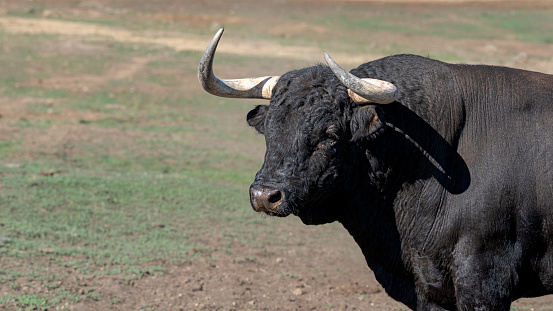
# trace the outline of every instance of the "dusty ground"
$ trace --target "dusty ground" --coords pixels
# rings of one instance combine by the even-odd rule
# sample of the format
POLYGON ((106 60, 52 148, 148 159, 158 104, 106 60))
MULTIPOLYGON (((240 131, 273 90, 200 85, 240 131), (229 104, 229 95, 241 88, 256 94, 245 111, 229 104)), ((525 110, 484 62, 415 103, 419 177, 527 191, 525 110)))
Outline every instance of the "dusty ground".
MULTIPOLYGON (((268 246, 262 251, 252 251, 245 245, 235 244, 232 248, 242 253, 238 257, 216 252, 212 253, 202 250, 191 250, 191 253, 202 252, 189 264, 175 264, 168 261, 149 263, 165 266, 165 272, 161 274, 144 270, 139 278, 130 280, 99 274, 84 276, 70 268, 64 268, 57 264, 48 264, 39 259, 22 259, 15 262, 0 259, 3 269, 13 269, 22 264, 21 260, 35 260, 35 264, 46 266, 48 273, 67 276, 46 288, 37 283, 21 282, 30 288, 39 288, 33 292, 39 295, 45 291, 61 288, 85 294, 90 292, 102 298, 99 302, 85 298, 79 303, 66 306, 71 310, 344 310, 403 310, 402 305, 388 298, 377 283, 361 257, 356 245, 336 226, 329 230, 336 238, 326 241, 318 248, 302 243, 285 247, 268 246), (69 280, 77 279, 76 283, 69 280)), ((295 226, 283 230, 278 234, 297 235, 313 235, 313 228, 295 226)), ((207 241, 215 246, 219 241, 207 241)), ((45 254, 51 250, 45 249, 45 254)))
MULTIPOLYGON (((79 283, 83 292, 94 282, 98 294, 106 298, 100 305, 102 310, 138 310, 143 309, 166 310, 401 310, 405 307, 387 297, 366 266, 358 248, 347 234, 337 225, 328 228, 326 237, 332 239, 320 241, 316 244, 300 244, 283 247, 268 246, 261 252, 237 243, 232 248, 244 255, 238 258, 217 252, 195 257, 192 263, 179 265, 164 261, 166 272, 161 275, 143 271, 142 277, 131 281, 121 279, 114 283, 112 277, 99 275, 92 279, 84 279, 79 283), (116 305, 109 304, 109 299, 118 299, 116 305)), ((14 33, 44 33, 73 36, 92 34, 125 42, 154 43, 180 50, 202 51, 205 47, 207 38, 189 35, 185 38, 166 35, 141 33, 84 23, 43 19, 30 20, 25 18, 0 15, 0 26, 6 31, 14 33)), ((42 80, 26 81, 27 85, 41 84, 45 89, 70 88, 76 90, 95 87, 104 83, 107 77, 131 77, 151 59, 141 58, 130 60, 128 66, 108 69, 103 76, 58 77, 42 80)), ((230 42, 219 49, 224 52, 260 56, 279 51, 281 58, 307 59, 313 60, 313 55, 320 54, 320 50, 298 47, 284 47, 268 44, 261 47, 247 40, 242 45, 235 45, 230 42)), ((86 129, 76 125, 50 129, 48 134, 29 141, 31 149, 60 145, 70 132, 77 139, 88 139, 86 129)), ((495 48, 511 55, 518 55, 525 51, 544 56, 551 55, 551 48, 525 43, 497 42, 495 48)), ((443 0, 438 3, 449 5, 475 5, 482 2, 488 7, 503 6, 531 6, 550 7, 551 1, 468 1, 443 0)), ((553 65, 550 61, 538 60, 530 61, 504 56, 509 65, 553 73, 553 65)), ((553 297, 544 297, 536 299, 519 301, 514 305, 520 310, 540 310, 553 308, 553 297)), ((282 226, 280 233, 298 236, 313 234, 317 228, 297 226, 282 226)), ((178 1, 163 0, 154 8, 164 13, 155 18, 175 18, 168 9, 180 6, 178 1)), ((25 113, 11 102, 12 106, 5 106, 2 114, 18 120, 25 113)), ((116 3, 120 6, 149 6, 135 1, 102 0, 94 2, 106 6, 116 3)), ((367 60, 367 55, 335 54, 335 58, 357 63, 367 60)), ((78 310, 98 310, 98 305, 85 301, 67 308, 78 310)), ((80 1, 44 1, 54 6, 70 6, 80 1)), ((450 42, 456 47, 472 50, 474 42, 450 42)), ((51 117, 82 120, 82 115, 56 114, 51 117)), ((198 16, 190 19, 198 24, 212 23, 204 17, 198 16)), ((50 271, 52 273, 73 274, 76 279, 81 277, 74 271, 50 271)), ((12 268, 20 263, 1 261, 4 268, 12 268)), ((271 29, 276 32, 295 31, 284 24, 281 29, 271 29)), ((310 7, 315 1, 302 1, 295 5, 310 7)), ((415 0, 406 2, 429 5, 430 1, 415 0)), ((208 5, 203 1, 184 1, 196 5, 208 5)), ((486 45, 480 41, 475 50, 484 50, 486 45)), ((10 2, 0 2, 5 10, 11 6, 10 2)), ((68 41, 73 49, 84 48, 68 41)), ((227 15, 231 23, 242 23, 227 15)), ((223 1, 213 1, 223 6, 228 5, 223 1)), ((81 7, 82 14, 92 14, 81 7)), ((88 115, 87 119, 101 117, 88 115)), ((347 1, 339 1, 344 5, 349 5, 347 1)), ((216 240, 205 243, 218 244, 216 240)), ((400 40, 411 40, 408 36, 400 40)), ((358 0, 353 2, 371 2, 358 0)))
MULTIPOLYGON (((107 284, 98 290, 107 297, 118 297, 129 310, 148 306, 153 309, 180 310, 364 310, 401 310, 401 305, 389 299, 376 282, 357 251, 356 246, 336 229, 340 240, 326 242, 327 246, 314 249, 312 245, 291 245, 287 247, 269 247, 261 253, 250 253, 246 247, 241 248, 245 257, 231 258, 222 254, 202 254, 213 259, 198 259, 191 264, 174 266, 168 265, 164 275, 155 277, 144 277, 131 285, 121 284, 107 284), (352 275, 363 275, 363 280, 352 280, 352 275)), ((74 306, 78 310, 95 310, 96 306, 91 308, 86 304, 74 306)), ((293 230, 282 234, 309 234, 308 230, 304 232, 293 230)))

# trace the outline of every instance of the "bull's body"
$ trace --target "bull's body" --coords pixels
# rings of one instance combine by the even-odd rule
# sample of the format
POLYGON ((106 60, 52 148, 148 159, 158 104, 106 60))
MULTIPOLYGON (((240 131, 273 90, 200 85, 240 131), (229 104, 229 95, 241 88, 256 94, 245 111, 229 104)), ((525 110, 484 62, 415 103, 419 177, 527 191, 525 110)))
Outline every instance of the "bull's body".
POLYGON ((350 72, 358 77, 379 79, 393 83, 397 89, 397 94, 386 93, 384 104, 355 105, 346 87, 328 67, 321 65, 287 73, 269 91, 270 105, 258 106, 248 114, 248 123, 265 136, 267 149, 264 163, 250 189, 252 207, 256 210, 277 216, 298 215, 306 225, 340 221, 360 246, 370 268, 391 297, 416 310, 509 310, 510 302, 518 298, 544 295, 553 292, 553 124, 553 76, 510 68, 489 66, 454 65, 411 55, 397 55, 364 64, 350 72))
POLYGON ((365 193, 365 197, 354 200, 350 205, 356 215, 342 214, 342 222, 360 245, 369 265, 389 294, 414 309, 508 310, 511 301, 520 297, 538 296, 553 292, 553 92, 553 76, 501 67, 451 65, 413 56, 396 56, 363 65, 353 72, 362 77, 369 75, 395 83, 399 91, 397 102, 383 108, 389 128, 397 127, 388 135, 382 133, 369 149, 382 166, 390 166, 393 180, 385 189, 386 199, 376 199, 366 192, 372 185, 360 176, 346 193, 365 193))

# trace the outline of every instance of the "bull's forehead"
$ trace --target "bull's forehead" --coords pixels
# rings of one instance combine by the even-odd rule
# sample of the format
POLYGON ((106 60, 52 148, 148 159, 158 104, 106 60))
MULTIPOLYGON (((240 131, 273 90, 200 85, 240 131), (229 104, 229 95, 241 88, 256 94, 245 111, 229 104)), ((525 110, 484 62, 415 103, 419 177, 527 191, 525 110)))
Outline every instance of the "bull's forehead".
POLYGON ((315 128, 322 127, 339 119, 341 115, 341 110, 336 104, 329 105, 320 101, 299 106, 295 105, 282 105, 269 108, 268 129, 291 130, 307 130, 310 128, 315 128))
POLYGON ((320 65, 289 72, 283 75, 275 87, 273 96, 271 99, 265 123, 265 135, 272 139, 277 138, 281 141, 304 140, 325 132, 327 128, 333 124, 339 127, 337 123, 344 118, 344 108, 350 104, 346 89, 326 66, 320 65))
POLYGON ((282 151, 287 150, 297 152, 317 143, 321 136, 330 128, 337 129, 341 127, 342 112, 337 105, 338 104, 320 101, 315 101, 311 103, 303 103, 302 105, 286 104, 275 105, 274 107, 270 106, 265 127, 265 134, 268 148, 273 147, 282 151))

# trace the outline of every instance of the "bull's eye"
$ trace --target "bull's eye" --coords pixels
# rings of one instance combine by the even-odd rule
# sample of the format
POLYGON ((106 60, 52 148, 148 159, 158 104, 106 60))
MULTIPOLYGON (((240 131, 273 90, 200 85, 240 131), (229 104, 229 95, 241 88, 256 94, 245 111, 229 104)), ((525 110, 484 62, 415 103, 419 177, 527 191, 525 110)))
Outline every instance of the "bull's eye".
POLYGON ((322 136, 320 140, 320 144, 330 145, 335 143, 338 138, 338 136, 334 133, 330 132, 326 132, 324 136, 322 136))

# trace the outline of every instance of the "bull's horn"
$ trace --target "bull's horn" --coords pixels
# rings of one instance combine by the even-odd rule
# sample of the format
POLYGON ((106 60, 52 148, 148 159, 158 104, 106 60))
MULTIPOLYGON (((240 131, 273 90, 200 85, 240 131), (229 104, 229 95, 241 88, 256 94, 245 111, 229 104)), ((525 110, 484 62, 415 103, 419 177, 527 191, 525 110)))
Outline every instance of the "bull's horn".
POLYGON ((198 77, 203 88, 208 92, 216 96, 236 98, 247 98, 270 99, 272 94, 272 90, 280 76, 269 76, 256 78, 236 79, 226 80, 217 78, 213 73, 213 61, 216 48, 224 30, 222 27, 216 34, 205 51, 198 68, 198 77))
POLYGON ((361 79, 346 71, 341 67, 324 51, 324 55, 327 63, 333 72, 346 87, 348 87, 348 91, 349 95, 355 103, 360 104, 374 103, 381 104, 388 104, 395 101, 397 92, 397 88, 391 83, 386 81, 368 78, 361 79))

